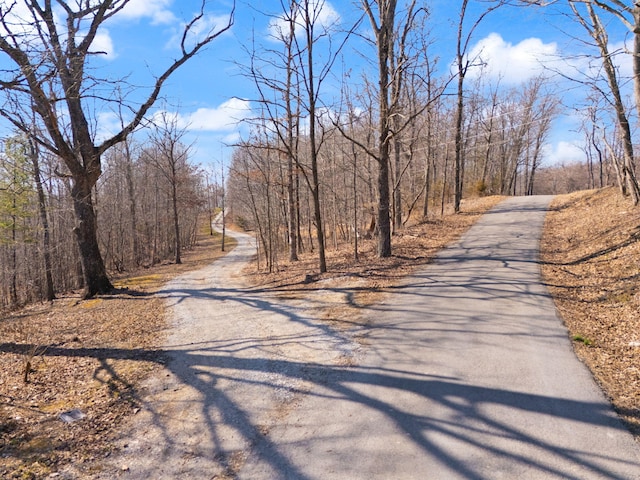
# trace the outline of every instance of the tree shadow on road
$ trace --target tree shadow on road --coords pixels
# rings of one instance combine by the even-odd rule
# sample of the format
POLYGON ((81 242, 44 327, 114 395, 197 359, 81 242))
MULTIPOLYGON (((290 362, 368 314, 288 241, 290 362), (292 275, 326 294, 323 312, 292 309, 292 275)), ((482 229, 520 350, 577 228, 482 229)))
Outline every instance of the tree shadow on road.
MULTIPOLYGON (((314 479, 290 450, 312 448, 316 441, 325 446, 341 438, 305 438, 293 443, 280 443, 279 436, 284 425, 290 420, 295 407, 308 400, 321 399, 327 410, 321 414, 331 418, 336 401, 354 405, 362 421, 372 418, 387 422, 392 430, 408 438, 414 449, 446 466, 462 478, 479 479, 492 478, 480 465, 465 460, 465 450, 474 450, 487 457, 497 457, 527 469, 540 477, 580 479, 586 471, 595 478, 623 478, 612 465, 625 465, 625 457, 612 458, 546 441, 544 432, 532 433, 530 429, 500 421, 492 412, 504 409, 550 417, 615 431, 624 429, 606 403, 549 397, 461 382, 460 378, 427 374, 427 365, 415 364, 405 369, 388 369, 384 365, 366 364, 347 366, 331 361, 312 363, 274 354, 293 344, 313 349, 322 338, 330 337, 337 346, 352 344, 351 332, 335 329, 300 310, 270 299, 259 290, 209 287, 202 289, 175 289, 165 293, 174 305, 196 298, 208 300, 214 311, 218 302, 238 304, 259 316, 265 312, 275 312, 304 328, 303 333, 262 336, 251 330, 236 336, 209 341, 170 345, 165 351, 138 349, 94 349, 49 347, 46 356, 88 356, 104 359, 163 359, 167 373, 149 394, 135 399, 151 416, 151 427, 160 433, 154 438, 156 451, 161 453, 155 468, 178 457, 184 462, 182 473, 198 474, 195 465, 216 465, 222 474, 232 478, 242 474, 242 468, 248 462, 261 464, 276 478, 314 479), (176 423, 192 423, 209 440, 203 445, 184 445, 174 431, 176 423), (264 423, 265 413, 246 403, 247 394, 257 402, 271 396, 280 401, 282 409, 271 424, 264 423), (184 405, 165 405, 165 392, 184 388, 191 392, 184 405), (513 445, 529 445, 538 453, 550 453, 557 461, 549 463, 513 445), (407 410, 401 400, 411 396, 421 408, 407 410), (444 448, 443 439, 454 444, 457 448, 444 448), (500 439, 497 444, 482 439, 500 439), (437 416, 435 412, 446 412, 446 417, 437 416)), ((371 321, 365 329, 377 339, 371 351, 382 352, 400 348, 395 342, 414 333, 415 325, 398 321, 371 321), (377 343, 385 331, 393 331, 387 344, 377 343)), ((416 288, 428 302, 430 277, 415 276, 414 283, 397 288, 399 294, 416 295, 416 288)), ((488 285, 477 281, 465 286, 481 296, 508 296, 513 294, 494 284, 488 285)), ((430 340, 439 332, 419 327, 423 345, 409 345, 409 358, 413 348, 430 348, 430 340)), ((165 478, 156 471, 137 470, 133 458, 129 465, 136 478, 165 478)), ((443 329, 455 328, 456 314, 454 308, 440 321, 443 329)), ((369 453, 353 443, 351 455, 366 463, 369 453)), ((0 351, 16 352, 29 346, 0 343, 0 351)), ((382 315, 394 306, 376 306, 369 314, 382 315)), ((473 320, 479 323, 488 320, 480 314, 473 320)), ((640 468, 637 464, 627 464, 627 471, 640 468)))
MULTIPOLYGON (((534 426, 505 421, 496 413, 507 409, 519 415, 589 427, 599 434, 625 431, 607 403, 543 395, 479 384, 452 374, 433 374, 434 369, 416 350, 435 348, 440 332, 460 331, 462 338, 472 329, 499 322, 524 323, 516 310, 496 313, 496 304, 518 297, 531 307, 549 301, 548 293, 538 287, 536 253, 505 255, 506 247, 518 240, 509 239, 501 247, 503 255, 480 256, 490 267, 466 272, 465 276, 418 274, 394 289, 396 301, 373 306, 362 313, 371 319, 346 331, 314 317, 314 308, 324 307, 320 297, 305 305, 293 305, 270 297, 265 290, 227 286, 194 288, 172 285, 163 292, 169 304, 188 313, 190 301, 206 302, 209 316, 243 309, 242 317, 251 319, 250 327, 192 342, 170 344, 161 352, 138 349, 87 349, 49 348, 45 355, 92 356, 99 358, 137 358, 141 355, 164 359, 165 371, 136 399, 151 419, 134 441, 143 441, 150 431, 156 432, 145 448, 135 450, 129 437, 122 440, 131 449, 129 478, 201 478, 205 471, 209 478, 249 478, 244 468, 254 468, 261 478, 306 479, 332 476, 338 461, 345 453, 334 450, 348 444, 350 464, 342 464, 343 478, 371 478, 363 472, 377 462, 377 478, 390 478, 400 459, 390 457, 393 445, 383 443, 372 453, 366 435, 378 433, 404 439, 416 456, 410 461, 419 466, 421 458, 431 458, 455 477, 473 479, 495 478, 482 461, 494 457, 535 478, 598 478, 621 479, 630 477, 620 472, 640 471, 640 461, 627 459, 622 452, 613 455, 553 440, 534 426), (290 333, 278 330, 259 332, 264 314, 274 315, 294 327, 290 333), (353 354, 355 334, 369 339, 368 354, 343 363, 341 353, 353 354), (331 463, 320 474, 310 472, 307 463, 320 454, 331 463), (424 310, 435 317, 428 325, 404 320, 409 314, 424 310), (356 433, 341 421, 340 405, 347 405, 350 420, 365 430, 356 433), (389 368, 383 358, 391 351, 406 356, 400 367, 389 368), (461 303, 473 300, 477 313, 470 318, 463 317, 461 303), (296 422, 316 422, 312 426, 296 437, 296 422), (431 288, 437 282, 452 288, 445 296, 431 288), (136 459, 153 454, 154 462, 136 465, 136 459), (445 301, 442 311, 432 308, 434 298, 445 301), (299 352, 317 352, 319 356, 291 354, 291 345, 299 352), (177 403, 172 392, 184 391, 177 403), (473 451, 477 462, 470 461, 468 453, 473 451), (320 355, 330 349, 334 356, 320 355)), ((543 343, 562 339, 557 330, 546 330, 546 323, 503 334, 498 327, 481 337, 487 343, 518 342, 525 338, 543 343)), ((459 250, 449 250, 439 259, 444 269, 466 260, 464 239, 459 250)), ((328 288, 346 300, 355 294, 352 288, 328 288)), ((240 322, 239 318, 227 313, 220 322, 240 322)), ((16 345, 0 343, 0 351, 15 351, 16 345)))
MULTIPOLYGON (((226 474, 236 475, 242 467, 237 448, 227 449, 225 437, 231 432, 242 439, 241 443, 250 447, 246 455, 260 455, 260 460, 279 478, 311 479, 302 466, 291 462, 287 451, 296 445, 282 445, 270 437, 269 428, 255 423, 250 406, 239 403, 232 393, 239 386, 248 386, 258 392, 272 392, 285 386, 288 395, 324 397, 330 416, 332 403, 337 400, 357 404, 363 417, 385 417, 426 455, 436 458, 463 478, 477 479, 490 478, 480 467, 464 461, 461 450, 441 448, 442 442, 432 441, 434 437, 446 437, 462 447, 478 449, 488 456, 496 456, 527 467, 538 475, 579 480, 583 477, 566 468, 572 466, 604 478, 624 478, 606 467, 613 463, 624 464, 625 458, 602 458, 591 452, 581 451, 544 442, 544 432, 534 437, 518 426, 498 422, 489 412, 495 408, 506 408, 545 415, 615 430, 622 428, 606 403, 595 403, 525 394, 514 391, 461 384, 457 379, 377 367, 326 365, 302 363, 294 360, 266 358, 259 354, 253 358, 237 356, 239 350, 261 351, 279 343, 314 341, 308 338, 273 338, 266 341, 248 336, 247 338, 227 339, 217 344, 202 344, 175 346, 171 349, 166 367, 176 379, 176 388, 189 388, 197 392, 198 402, 185 406, 189 417, 199 420, 211 440, 211 450, 192 454, 210 456, 226 474), (538 452, 550 452, 561 460, 557 465, 547 464, 509 447, 501 448, 482 443, 478 439, 483 437, 504 438, 515 444, 533 445, 538 452), (418 411, 408 411, 384 398, 396 398, 407 394, 419 396, 425 407, 418 411), (445 409, 455 421, 444 421, 428 412, 445 409), (372 394, 364 393, 370 385, 375 387, 372 394)), ((175 443, 175 434, 169 425, 172 421, 152 398, 139 398, 138 402, 153 414, 153 426, 162 432, 160 449, 167 454, 178 451, 185 457, 184 446, 175 443)), ((101 358, 137 358, 151 355, 148 350, 122 349, 105 350, 50 348, 45 355, 94 356, 101 358)), ((0 351, 15 351, 17 347, 10 344, 1 344, 0 351)), ((640 464, 630 464, 628 471, 640 468, 640 464)), ((153 472, 138 472, 158 479, 153 472)), ((358 445, 353 445, 354 455, 358 457, 358 445)), ((135 471, 133 459, 130 467, 135 471)), ((156 467, 164 460, 159 458, 156 467)))

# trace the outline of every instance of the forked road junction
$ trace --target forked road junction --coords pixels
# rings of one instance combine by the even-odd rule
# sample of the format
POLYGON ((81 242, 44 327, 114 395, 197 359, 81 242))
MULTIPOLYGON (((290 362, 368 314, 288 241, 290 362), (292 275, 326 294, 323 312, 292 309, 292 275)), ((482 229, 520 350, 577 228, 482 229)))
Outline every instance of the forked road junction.
POLYGON ((622 425, 585 367, 575 358, 567 332, 540 277, 539 240, 550 197, 509 198, 483 216, 457 243, 442 251, 433 263, 407 278, 382 303, 366 309, 367 327, 354 332, 337 332, 313 314, 324 297, 346 301, 348 288, 328 289, 321 295, 299 300, 283 300, 244 285, 238 271, 255 251, 250 237, 238 233, 238 247, 218 263, 172 282, 163 292, 174 311, 176 324, 167 346, 171 357, 166 376, 151 382, 144 410, 121 442, 122 454, 113 458, 127 463, 126 478, 357 479, 640 479, 640 447, 622 425))

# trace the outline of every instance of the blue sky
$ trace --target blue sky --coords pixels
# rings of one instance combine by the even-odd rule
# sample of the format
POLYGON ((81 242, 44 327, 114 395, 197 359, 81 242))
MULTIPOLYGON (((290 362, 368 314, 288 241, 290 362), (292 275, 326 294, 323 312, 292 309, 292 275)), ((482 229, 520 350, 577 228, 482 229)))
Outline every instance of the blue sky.
MULTIPOLYGON (((235 23, 231 30, 218 38, 204 51, 185 65, 171 78, 164 91, 166 101, 158 106, 177 115, 182 126, 188 130, 186 140, 193 144, 194 161, 204 165, 228 158, 231 150, 226 145, 237 140, 242 132, 234 120, 250 114, 250 99, 257 97, 251 82, 242 76, 237 63, 247 59, 242 47, 250 44, 252 36, 259 42, 267 41, 269 19, 263 13, 278 14, 280 6, 280 0, 255 0, 250 3, 238 0, 235 12, 235 23)), ((115 79, 127 76, 129 83, 141 86, 141 91, 178 55, 177 40, 182 24, 199 8, 200 0, 132 0, 126 9, 105 26, 95 44, 96 49, 108 53, 95 58, 93 65, 99 75, 115 79)), ((557 68, 568 68, 566 63, 557 63, 557 58, 582 47, 571 41, 563 31, 583 33, 565 17, 535 8, 512 8, 504 7, 489 15, 477 30, 471 43, 473 52, 480 55, 490 68, 484 75, 502 75, 501 85, 513 86, 543 71, 541 60, 556 59, 557 68)), ((453 59, 459 1, 433 0, 427 3, 432 12, 430 23, 435 50, 441 59, 441 65, 449 65, 453 59)), ((548 149, 549 161, 572 160, 581 156, 574 144, 581 137, 574 132, 577 127, 575 114, 568 112, 555 122, 548 149)), ((362 13, 356 2, 334 0, 326 5, 347 26, 362 13)), ((209 15, 204 26, 224 24, 232 7, 231 0, 207 1, 209 15)), ((99 129, 105 133, 117 127, 117 120, 113 112, 104 111, 98 113, 99 129)), ((558 92, 564 99, 574 94, 575 85, 557 85, 558 92)), ((483 2, 472 1, 468 17, 472 22, 483 2)), ((618 27, 610 41, 623 42, 624 32, 618 27)), ((345 49, 345 57, 352 59, 354 68, 358 68, 358 56, 345 49)), ((368 23, 363 23, 362 29, 369 29, 368 23)))

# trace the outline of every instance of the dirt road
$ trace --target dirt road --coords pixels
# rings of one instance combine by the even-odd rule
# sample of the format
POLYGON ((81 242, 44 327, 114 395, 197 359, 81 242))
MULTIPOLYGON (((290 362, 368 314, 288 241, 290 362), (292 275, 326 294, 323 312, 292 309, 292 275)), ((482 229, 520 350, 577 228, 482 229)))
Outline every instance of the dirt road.
POLYGON ((548 198, 512 198, 491 211, 455 245, 440 254, 436 263, 408 278, 384 303, 364 312, 371 318, 366 331, 338 332, 314 317, 314 307, 321 303, 348 301, 350 290, 332 285, 305 300, 277 300, 256 289, 246 288, 237 273, 254 252, 251 238, 238 234, 239 246, 224 259, 207 268, 174 280, 163 292, 174 311, 176 325, 167 347, 171 358, 164 373, 149 381, 145 406, 119 441, 120 453, 109 458, 95 478, 167 479, 182 478, 305 479, 440 478, 491 479, 506 478, 559 479, 640 479, 640 449, 620 423, 584 367, 576 359, 539 274, 538 242, 548 198))

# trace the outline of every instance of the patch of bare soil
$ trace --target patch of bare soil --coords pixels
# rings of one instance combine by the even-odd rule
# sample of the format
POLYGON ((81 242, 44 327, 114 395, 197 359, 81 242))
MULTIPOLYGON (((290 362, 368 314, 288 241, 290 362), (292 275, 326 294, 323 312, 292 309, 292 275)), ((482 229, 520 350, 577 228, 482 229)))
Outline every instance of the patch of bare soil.
POLYGON ((543 274, 571 336, 577 355, 588 367, 636 438, 640 438, 640 207, 633 207, 630 200, 623 198, 617 189, 610 188, 601 190, 582 192, 556 197, 547 218, 542 244, 543 274))
POLYGON ((87 462, 109 454, 110 438, 124 418, 137 412, 138 396, 136 385, 163 363, 163 355, 159 348, 166 334, 167 320, 163 301, 152 294, 175 275, 210 264, 221 255, 219 237, 202 236, 199 246, 184 254, 182 265, 168 264, 146 269, 131 276, 113 279, 117 290, 112 294, 81 302, 79 293, 62 295, 51 304, 34 305, 17 312, 0 315, 0 477, 4 479, 38 479, 53 476, 60 466, 69 462, 87 462), (72 420, 74 416, 83 419, 67 423, 63 419, 72 420))

